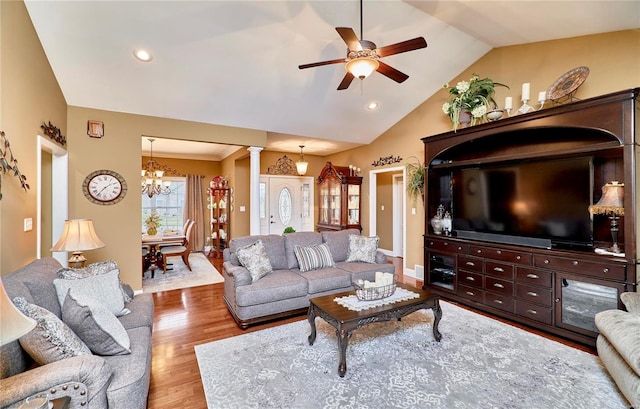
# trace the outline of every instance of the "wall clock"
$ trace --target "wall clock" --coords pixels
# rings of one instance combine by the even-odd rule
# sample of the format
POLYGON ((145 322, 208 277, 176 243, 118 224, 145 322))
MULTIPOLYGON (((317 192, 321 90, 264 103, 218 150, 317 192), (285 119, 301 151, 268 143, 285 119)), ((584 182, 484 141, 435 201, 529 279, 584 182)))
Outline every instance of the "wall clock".
POLYGON ((86 176, 82 185, 82 189, 85 196, 88 200, 96 204, 103 205, 112 205, 117 203, 123 199, 127 192, 127 185, 125 180, 119 173, 109 170, 97 170, 86 176))

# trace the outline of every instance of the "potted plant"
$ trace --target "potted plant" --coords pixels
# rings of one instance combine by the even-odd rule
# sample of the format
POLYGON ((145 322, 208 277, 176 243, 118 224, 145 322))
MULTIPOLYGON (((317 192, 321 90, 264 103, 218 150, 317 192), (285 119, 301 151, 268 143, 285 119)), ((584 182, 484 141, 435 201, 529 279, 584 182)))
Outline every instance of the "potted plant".
POLYGON ((145 219, 145 224, 147 228, 147 232, 149 235, 153 235, 157 234, 157 230, 161 227, 162 222, 161 224, 162 219, 160 215, 156 212, 152 211, 150 215, 145 219))
POLYGON ((442 87, 449 90, 449 100, 443 104, 442 109, 445 114, 449 117, 455 132, 461 123, 469 123, 474 126, 479 121, 485 122, 487 112, 497 108, 497 104, 493 97, 496 86, 501 86, 509 88, 507 85, 495 82, 489 78, 480 79, 478 75, 474 74, 469 81, 461 81, 457 83, 455 87, 450 87, 448 83, 442 87))
POLYGON ((293 228, 294 227, 289 226, 284 229, 283 234, 289 233, 293 233, 297 231, 293 228))
POLYGON ((424 206, 424 190, 425 176, 426 172, 425 165, 420 163, 418 159, 414 158, 417 163, 406 163, 407 184, 406 189, 409 196, 413 201, 415 207, 415 205, 419 196, 422 200, 424 206))

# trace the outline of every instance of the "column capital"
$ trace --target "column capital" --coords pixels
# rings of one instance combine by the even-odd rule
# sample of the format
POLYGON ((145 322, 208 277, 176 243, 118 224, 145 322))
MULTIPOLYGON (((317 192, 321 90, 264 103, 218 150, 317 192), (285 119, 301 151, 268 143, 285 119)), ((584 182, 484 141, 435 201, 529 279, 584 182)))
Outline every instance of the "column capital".
POLYGON ((254 146, 247 148, 247 150, 253 154, 258 153, 265 149, 262 147, 252 147, 254 146))

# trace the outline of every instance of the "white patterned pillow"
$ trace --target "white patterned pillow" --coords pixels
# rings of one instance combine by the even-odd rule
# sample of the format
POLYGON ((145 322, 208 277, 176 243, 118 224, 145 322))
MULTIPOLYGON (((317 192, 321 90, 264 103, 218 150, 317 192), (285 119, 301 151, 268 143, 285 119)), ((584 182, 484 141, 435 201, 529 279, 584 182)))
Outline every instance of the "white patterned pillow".
POLYGON ((63 307, 65 299, 69 289, 73 288, 75 294, 81 294, 96 299, 106 306, 108 310, 118 317, 130 313, 128 309, 124 308, 124 300, 121 289, 119 279, 119 270, 114 270, 107 273, 89 276, 79 279, 62 279, 58 278, 53 281, 61 308, 63 307))
POLYGON ((19 342, 24 350, 40 365, 44 365, 74 356, 85 355, 91 355, 91 351, 73 331, 53 313, 39 306, 28 303, 23 297, 17 297, 12 301, 20 311, 25 315, 35 320, 37 324, 33 330, 19 338, 19 342))
POLYGON ((81 294, 75 294, 73 289, 70 289, 62 307, 62 319, 85 343, 94 354, 105 356, 130 354, 130 336, 118 319, 99 301, 81 294))
POLYGON ((328 245, 324 243, 317 245, 304 247, 296 245, 294 247, 294 252, 297 259, 300 271, 303 272, 325 268, 336 267, 328 245))
POLYGON ((261 240, 257 240, 257 241, 249 245, 237 249, 236 253, 241 265, 247 268, 252 278, 252 282, 255 282, 273 271, 270 261, 267 255, 266 250, 261 240))
MULTIPOLYGON (((57 272, 57 277, 63 279, 80 279, 95 275, 104 274, 116 270, 120 271, 115 260, 108 260, 108 261, 92 263, 82 268, 60 268, 57 272)), ((122 281, 120 279, 120 284, 123 297, 125 303, 128 303, 132 301, 132 297, 124 290, 122 281)))
POLYGON ((351 234, 349 237, 349 249, 346 261, 349 262, 359 262, 376 263, 376 255, 378 246, 379 238, 378 236, 370 237, 360 236, 362 235, 351 234))

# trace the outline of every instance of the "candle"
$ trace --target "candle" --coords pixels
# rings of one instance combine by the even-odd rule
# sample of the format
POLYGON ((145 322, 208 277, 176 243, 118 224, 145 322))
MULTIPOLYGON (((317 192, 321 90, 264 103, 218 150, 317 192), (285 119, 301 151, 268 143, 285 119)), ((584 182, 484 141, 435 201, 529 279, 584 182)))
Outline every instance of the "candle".
POLYGON ((508 110, 512 109, 512 97, 506 97, 505 100, 505 109, 508 110))
POLYGON ((544 103, 542 102, 546 101, 546 91, 540 91, 538 94, 538 100, 540 103, 544 103))
POLYGON ((522 99, 523 101, 527 100, 527 102, 530 98, 530 83, 523 83, 522 86, 522 99))

